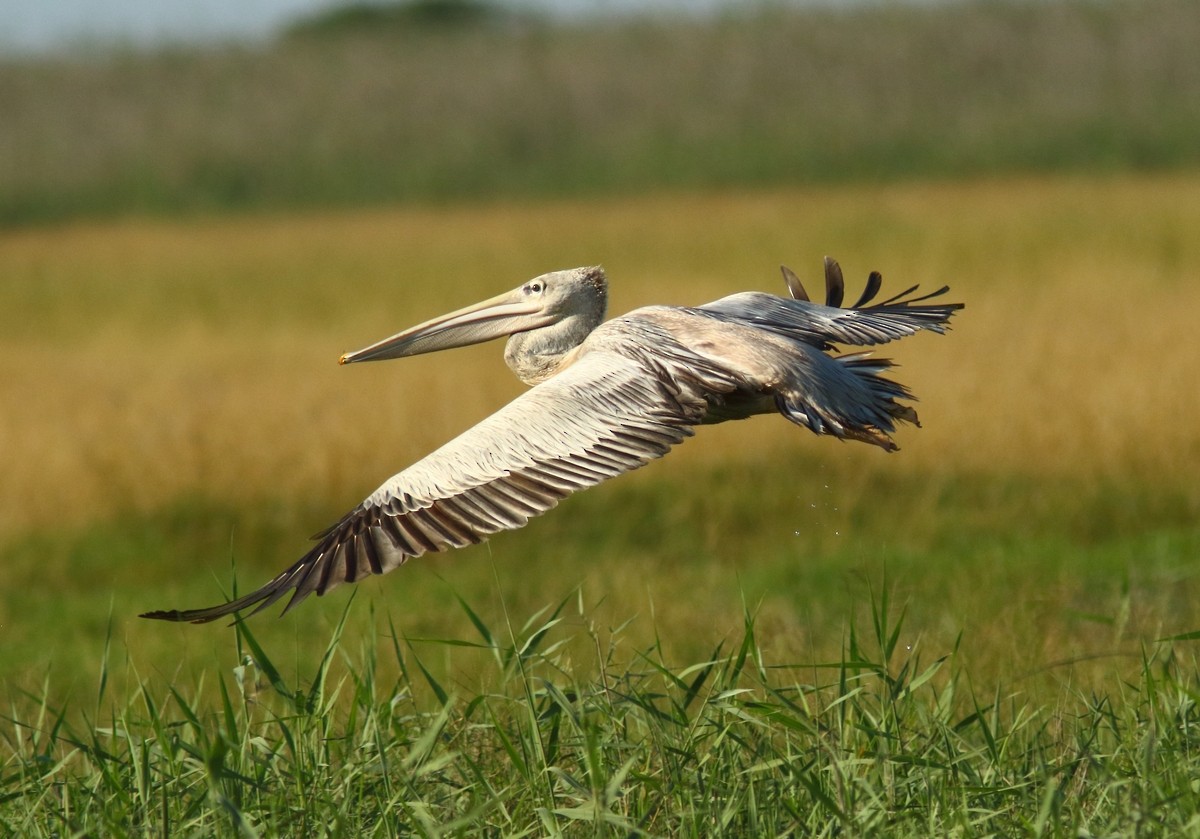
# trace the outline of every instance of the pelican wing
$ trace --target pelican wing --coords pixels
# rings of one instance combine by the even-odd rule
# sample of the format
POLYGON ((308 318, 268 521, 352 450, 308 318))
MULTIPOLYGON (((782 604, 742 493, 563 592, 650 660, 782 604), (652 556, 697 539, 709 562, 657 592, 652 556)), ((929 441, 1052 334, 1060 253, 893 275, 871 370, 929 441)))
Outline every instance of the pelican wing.
POLYGON ((253 606, 255 613, 293 591, 285 612, 314 592, 321 595, 340 584, 387 572, 422 554, 478 543, 494 532, 519 528, 572 493, 638 467, 662 455, 690 435, 706 410, 702 395, 646 368, 646 361, 608 350, 583 353, 578 361, 382 485, 359 506, 317 537, 317 544, 297 562, 260 589, 214 608, 149 612, 144 617, 201 623, 253 606))
POLYGON ((849 308, 814 303, 803 299, 789 299, 762 292, 748 292, 732 295, 699 307, 695 311, 709 316, 736 321, 824 348, 835 342, 861 346, 884 343, 927 329, 941 333, 950 317, 962 304, 929 304, 924 302, 947 292, 947 286, 920 297, 912 297, 915 287, 880 303, 864 306, 878 289, 878 281, 874 281, 855 307, 849 308))

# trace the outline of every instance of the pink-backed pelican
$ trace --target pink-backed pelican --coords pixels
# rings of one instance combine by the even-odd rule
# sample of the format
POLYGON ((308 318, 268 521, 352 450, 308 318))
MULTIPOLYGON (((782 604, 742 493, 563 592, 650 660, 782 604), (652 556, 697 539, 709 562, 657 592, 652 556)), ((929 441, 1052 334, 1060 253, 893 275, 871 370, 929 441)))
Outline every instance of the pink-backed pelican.
POLYGON ((698 307, 649 306, 604 322, 608 283, 601 267, 584 267, 544 274, 507 293, 423 323, 340 358, 342 364, 403 357, 508 337, 504 361, 531 390, 386 482, 334 525, 315 537, 316 543, 302 558, 261 588, 224 604, 202 609, 151 611, 142 617, 203 623, 253 606, 256 613, 292 591, 284 613, 309 595, 392 570, 414 557, 477 543, 499 531, 519 528, 570 494, 646 464, 693 434, 695 426, 777 412, 816 433, 871 443, 892 452, 895 420, 917 423, 915 410, 897 401, 914 399, 904 386, 882 375, 892 364, 864 353, 834 355, 836 344, 869 347, 928 329, 940 333, 962 304, 928 302, 949 289, 915 297, 916 286, 875 304, 882 278, 873 271, 857 303, 842 308, 844 282, 836 261, 825 259, 826 304, 812 303, 795 273, 783 268, 790 298, 759 292, 738 293, 698 307))

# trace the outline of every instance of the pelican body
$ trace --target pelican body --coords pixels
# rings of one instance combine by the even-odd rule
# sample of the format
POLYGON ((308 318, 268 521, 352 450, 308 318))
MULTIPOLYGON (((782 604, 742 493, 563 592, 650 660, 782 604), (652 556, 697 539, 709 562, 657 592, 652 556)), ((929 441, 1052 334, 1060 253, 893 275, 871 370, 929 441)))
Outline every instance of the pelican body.
POLYGON ((253 606, 256 613, 292 592, 284 613, 309 595, 392 570, 414 557, 477 543, 496 532, 519 528, 570 494, 646 464, 693 434, 696 426, 775 412, 813 432, 897 449, 890 436, 899 420, 917 424, 916 411, 898 401, 915 399, 904 386, 883 376, 891 362, 861 353, 835 355, 835 345, 870 346, 927 330, 941 333, 960 304, 928 303, 949 289, 914 298, 915 287, 874 305, 882 278, 873 272, 858 303, 842 308, 843 282, 838 263, 826 258, 826 303, 812 303, 797 277, 784 267, 789 298, 760 292, 739 293, 698 307, 649 306, 604 322, 608 283, 601 267, 584 267, 544 274, 507 293, 429 321, 341 357, 342 364, 404 357, 506 337, 505 362, 531 389, 483 421, 387 481, 336 524, 314 537, 316 543, 301 559, 258 590, 221 605, 202 609, 153 611, 142 617, 203 623, 253 606))

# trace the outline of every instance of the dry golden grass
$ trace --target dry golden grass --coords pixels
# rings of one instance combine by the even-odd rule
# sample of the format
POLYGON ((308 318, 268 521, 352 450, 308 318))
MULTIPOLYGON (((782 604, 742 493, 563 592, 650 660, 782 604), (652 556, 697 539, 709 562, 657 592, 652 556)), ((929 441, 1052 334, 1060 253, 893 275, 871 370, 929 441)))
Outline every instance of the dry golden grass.
MULTIPOLYGON (((1089 477, 1126 474, 1157 480, 1181 479, 1200 461, 1200 388, 1191 387, 1200 358, 1193 320, 1200 307, 1200 177, 1147 179, 1030 181, 698 195, 580 204, 499 205, 482 209, 380 212, 327 217, 247 218, 189 223, 132 222, 6 233, 0 241, 0 327, 0 471, 0 536, 154 507, 167 498, 194 491, 236 498, 300 495, 345 502, 517 393, 493 346, 396 364, 339 369, 337 353, 545 270, 579 263, 604 262, 613 282, 613 313, 651 302, 698 303, 735 290, 780 288, 774 265, 784 260, 818 284, 820 255, 839 256, 852 279, 879 267, 890 285, 948 282, 968 307, 948 339, 921 337, 889 352, 904 364, 901 376, 921 395, 924 431, 902 433, 903 454, 887 461, 889 470, 1011 470, 1089 477)), ((810 445, 786 424, 764 420, 715 433, 686 456, 698 460, 723 458, 732 447, 810 445)))
MULTIPOLYGON (((524 615, 581 583, 589 619, 616 622, 653 612, 669 644, 700 656, 740 623, 738 587, 765 593, 758 626, 767 650, 808 661, 836 658, 845 611, 866 608, 841 573, 876 579, 875 551, 846 555, 844 532, 856 526, 856 497, 880 498, 879 485, 902 488, 885 546, 902 557, 894 581, 914 605, 908 626, 938 650, 966 631, 975 675, 1017 675, 1060 660, 1193 628, 1189 560, 1172 541, 1155 556, 1111 557, 1083 580, 1076 565, 1055 567, 1052 543, 1001 567, 924 565, 921 550, 954 537, 944 507, 957 482, 1028 477, 1032 493, 1045 486, 1168 488, 1193 512, 1200 506, 1196 314, 1200 306, 1200 175, 1148 178, 1028 180, 672 195, 637 199, 170 222, 136 220, 0 233, 0 545, 97 526, 125 527, 198 498, 263 510, 289 538, 276 557, 251 557, 230 530, 118 566, 86 551, 34 570, 7 562, 0 585, 46 605, 23 608, 15 596, 0 603, 5 658, 19 675, 48 659, 94 669, 110 598, 120 640, 159 668, 224 656, 212 647, 221 630, 155 626, 131 617, 142 608, 200 605, 216 599, 211 574, 226 576, 230 548, 239 561, 243 586, 259 581, 315 531, 391 474, 496 408, 521 389, 502 365, 498 344, 388 364, 338 368, 337 354, 555 267, 601 262, 610 270, 613 313, 650 303, 698 303, 738 290, 783 288, 775 266, 782 260, 819 286, 821 255, 836 255, 853 282, 878 267, 890 288, 947 283, 967 306, 947 337, 919 336, 887 351, 903 365, 897 375, 920 395, 923 430, 902 429, 898 456, 820 439, 770 418, 705 430, 662 463, 600 489, 470 557, 480 567, 468 578, 454 557, 429 559, 366 589, 391 599, 410 635, 470 634, 437 572, 491 620, 498 620, 497 586, 524 615), (609 526, 627 531, 618 555, 553 557, 545 543, 580 544, 609 526), (742 496, 761 479, 764 489, 751 505, 742 496)), ((951 506, 967 530, 1000 542, 1020 538, 1022 509, 990 490, 951 506), (1011 532, 985 531, 989 515, 1011 532)), ((298 663, 344 601, 306 603, 299 620, 256 623, 262 634, 294 641, 298 663)), ((1062 678, 1087 682, 1110 677, 1106 660, 1086 676, 1070 668, 1062 678)), ((1075 544, 1083 525, 1064 520, 1063 544, 1075 544)), ((357 607, 356 632, 372 619, 357 607)))

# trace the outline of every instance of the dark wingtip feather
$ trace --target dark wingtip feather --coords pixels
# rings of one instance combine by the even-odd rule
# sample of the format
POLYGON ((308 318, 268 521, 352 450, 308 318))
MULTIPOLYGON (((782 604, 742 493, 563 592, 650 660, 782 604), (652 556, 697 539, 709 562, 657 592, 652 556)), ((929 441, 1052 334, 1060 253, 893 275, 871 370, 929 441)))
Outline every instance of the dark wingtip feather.
POLYGON ((181 622, 186 620, 184 613, 179 610, 155 610, 148 612, 139 614, 140 618, 181 622))
POLYGON ((871 271, 868 277, 866 285, 862 293, 857 301, 849 308, 859 308, 870 302, 878 293, 882 286, 882 276, 880 272, 876 271, 871 271))
POLYGON ((825 305, 833 307, 840 307, 844 297, 844 280, 840 266, 832 257, 826 256, 824 261, 826 288, 826 301, 825 305))
POLYGON ((786 285, 793 299, 805 301, 810 301, 808 294, 798 276, 787 266, 781 265, 780 268, 786 285))
MULTIPOLYGON (((205 623, 254 607, 246 617, 254 615, 273 604, 296 585, 293 579, 298 568, 303 568, 308 556, 262 587, 250 593, 220 605, 190 610, 156 610, 140 614, 142 618, 175 622, 205 623)), ((283 612, 291 608, 297 598, 293 597, 283 612)), ((241 618, 235 616, 235 622, 241 618)))
POLYGON ((234 610, 218 606, 205 609, 187 610, 157 610, 139 614, 141 618, 174 622, 186 622, 196 624, 208 623, 221 617, 231 614, 234 610))

